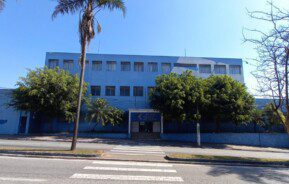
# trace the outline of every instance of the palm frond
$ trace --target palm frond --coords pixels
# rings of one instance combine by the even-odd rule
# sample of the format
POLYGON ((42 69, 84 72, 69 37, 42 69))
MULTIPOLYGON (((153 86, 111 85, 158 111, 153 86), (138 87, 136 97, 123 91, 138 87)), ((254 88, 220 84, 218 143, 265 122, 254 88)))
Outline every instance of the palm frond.
POLYGON ((0 0, 0 11, 3 10, 3 9, 5 5, 5 0, 0 0))
POLYGON ((97 8, 101 9, 103 8, 107 8, 111 11, 115 9, 117 9, 121 10, 124 16, 125 16, 126 12, 126 9, 125 4, 123 0, 96 0, 97 2, 96 4, 97 8))
POLYGON ((54 11, 52 15, 52 18, 54 18, 59 14, 73 14, 80 10, 80 9, 84 8, 85 5, 87 0, 58 0, 58 5, 56 6, 54 11))

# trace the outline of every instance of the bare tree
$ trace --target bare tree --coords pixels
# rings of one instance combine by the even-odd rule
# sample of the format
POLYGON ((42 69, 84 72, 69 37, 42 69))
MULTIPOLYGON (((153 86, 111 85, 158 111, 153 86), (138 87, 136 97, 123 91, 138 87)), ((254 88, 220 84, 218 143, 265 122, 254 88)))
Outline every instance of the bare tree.
POLYGON ((271 26, 269 31, 264 31, 256 29, 246 29, 244 33, 243 33, 245 41, 249 42, 254 44, 259 56, 258 58, 254 60, 257 66, 256 70, 253 73, 257 80, 259 85, 259 91, 263 96, 271 98, 273 102, 272 105, 273 108, 279 116, 286 129, 286 130, 289 135, 289 110, 288 73, 289 45, 289 12, 276 6, 272 1, 267 1, 270 11, 248 11, 249 16, 253 19, 267 22, 271 26), (284 119, 281 118, 282 114, 279 113, 285 111, 286 118, 284 119))

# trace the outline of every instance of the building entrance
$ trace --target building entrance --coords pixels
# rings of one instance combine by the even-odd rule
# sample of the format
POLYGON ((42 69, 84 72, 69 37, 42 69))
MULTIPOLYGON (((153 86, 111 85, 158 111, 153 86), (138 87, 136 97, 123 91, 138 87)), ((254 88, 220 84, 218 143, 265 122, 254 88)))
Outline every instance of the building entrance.
POLYGON ((149 133, 153 132, 153 122, 149 121, 145 121, 147 122, 140 122, 139 128, 139 132, 142 133, 149 133))
POLYGON ((143 139, 147 138, 151 139, 155 138, 159 138, 161 133, 162 133, 162 117, 160 113, 151 109, 136 109, 134 110, 129 110, 129 128, 128 132, 131 137, 134 138, 139 138, 143 139))

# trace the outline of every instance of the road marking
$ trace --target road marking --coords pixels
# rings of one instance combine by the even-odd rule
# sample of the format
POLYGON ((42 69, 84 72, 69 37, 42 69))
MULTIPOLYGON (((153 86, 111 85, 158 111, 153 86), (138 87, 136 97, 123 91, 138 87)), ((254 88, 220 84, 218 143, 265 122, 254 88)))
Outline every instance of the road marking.
POLYGON ((113 148, 113 150, 140 150, 153 151, 163 151, 160 149, 152 149, 138 148, 113 148))
POLYGON ((77 173, 73 175, 69 178, 80 179, 86 179, 105 180, 121 180, 140 181, 152 181, 169 182, 183 182, 183 179, 180 177, 173 177, 155 176, 143 176, 125 175, 111 175, 93 174, 79 174, 77 173))
POLYGON ((145 154, 143 153, 151 154, 149 153, 156 154, 165 154, 165 153, 161 151, 162 152, 152 151, 143 151, 139 150, 141 151, 135 150, 110 150, 110 152, 118 152, 133 153, 140 153, 145 154))
POLYGON ((163 157, 165 155, 163 154, 145 154, 131 153, 122 152, 118 153, 119 152, 115 152, 109 153, 111 152, 105 152, 108 154, 114 154, 115 155, 116 154, 121 155, 136 156, 148 156, 146 155, 153 156, 159 156, 163 157))
POLYGON ((0 177, 0 180, 3 181, 13 181, 17 182, 15 181, 22 182, 44 182, 48 180, 40 179, 35 179, 21 178, 14 178, 4 177, 0 177))
POLYGON ((160 148, 156 148, 146 147, 124 147, 120 146, 122 147, 117 146, 113 148, 118 149, 140 149, 153 150, 162 150, 160 148))
POLYGON ((156 172, 173 173, 177 173, 177 171, 172 169, 151 169, 135 168, 126 168, 110 167, 94 167, 86 166, 88 167, 84 167, 84 169, 89 170, 96 170, 113 171, 127 171, 144 172, 156 172))
POLYGON ((123 165, 132 166, 144 166, 161 167, 170 167, 174 166, 172 164, 160 163, 156 163, 140 162, 131 162, 115 161, 94 161, 93 164, 97 164, 110 165, 120 165, 125 166, 123 165))

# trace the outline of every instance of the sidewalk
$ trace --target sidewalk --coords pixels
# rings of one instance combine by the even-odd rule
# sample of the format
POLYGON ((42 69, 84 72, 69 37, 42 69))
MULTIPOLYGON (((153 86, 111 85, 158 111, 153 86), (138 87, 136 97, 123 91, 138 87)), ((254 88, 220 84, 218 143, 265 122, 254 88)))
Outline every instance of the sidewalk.
MULTIPOLYGON (((78 148, 83 149, 100 149, 106 151, 108 151, 119 145, 136 146, 146 146, 159 147, 167 154, 179 153, 190 154, 205 155, 228 156, 249 157, 262 158, 285 159, 289 159, 289 149, 267 148, 256 147, 246 146, 230 145, 208 144, 203 144, 201 149, 195 143, 175 142, 164 141, 160 140, 154 141, 143 141, 127 139, 112 139, 94 138, 80 137, 78 140, 78 148)), ((70 145, 71 138, 66 135, 61 135, 46 135, 42 136, 38 135, 28 136, 0 136, 0 147, 45 147, 68 148, 70 145)), ((121 155, 113 155, 113 157, 121 157, 121 155)))

